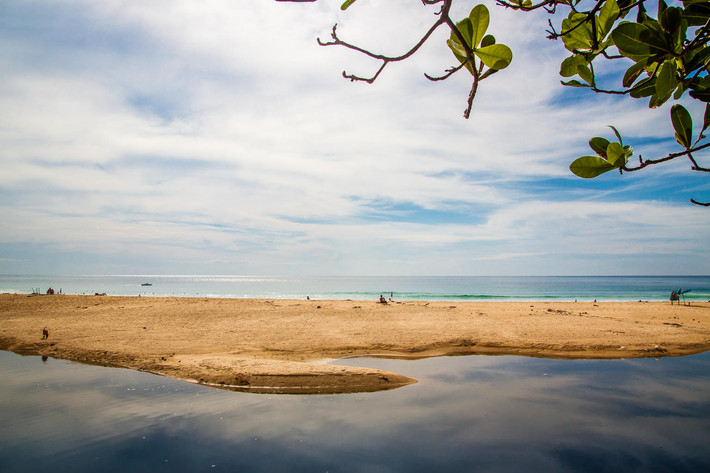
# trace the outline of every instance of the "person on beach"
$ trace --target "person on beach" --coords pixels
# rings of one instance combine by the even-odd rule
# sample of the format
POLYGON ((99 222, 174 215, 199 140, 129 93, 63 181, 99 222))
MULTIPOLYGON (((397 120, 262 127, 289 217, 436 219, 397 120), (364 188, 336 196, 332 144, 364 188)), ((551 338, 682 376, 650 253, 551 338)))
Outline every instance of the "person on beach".
POLYGON ((384 299, 383 295, 380 295, 380 297, 379 302, 383 304, 387 304, 387 302, 385 298, 384 299))
POLYGON ((40 339, 44 340, 48 339, 49 335, 49 333, 47 327, 44 327, 42 330, 42 338, 40 339))

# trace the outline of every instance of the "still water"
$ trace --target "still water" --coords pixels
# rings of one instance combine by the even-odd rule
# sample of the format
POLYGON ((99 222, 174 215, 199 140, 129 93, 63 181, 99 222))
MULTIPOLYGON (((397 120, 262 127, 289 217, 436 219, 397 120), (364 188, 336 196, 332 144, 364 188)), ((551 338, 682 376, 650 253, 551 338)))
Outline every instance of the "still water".
POLYGON ((574 361, 502 356, 447 357, 420 360, 356 359, 338 362, 395 371, 421 380, 417 384, 391 391, 342 395, 260 395, 219 390, 129 370, 90 366, 59 360, 20 356, 0 351, 0 472, 107 472, 441 472, 446 471, 491 472, 539 471, 552 472, 710 472, 710 352, 690 357, 635 360, 574 361))

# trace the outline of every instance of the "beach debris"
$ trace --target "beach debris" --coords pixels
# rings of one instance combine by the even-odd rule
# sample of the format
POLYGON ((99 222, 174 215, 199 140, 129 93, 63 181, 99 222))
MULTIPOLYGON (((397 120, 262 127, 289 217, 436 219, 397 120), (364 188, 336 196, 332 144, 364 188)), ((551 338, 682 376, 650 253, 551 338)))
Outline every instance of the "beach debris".
POLYGON ((624 346, 620 346, 619 349, 622 350, 626 349, 626 347, 624 346))
POLYGON ((668 351, 659 345, 655 345, 653 349, 644 349, 644 351, 648 352, 650 351, 664 352, 668 351))

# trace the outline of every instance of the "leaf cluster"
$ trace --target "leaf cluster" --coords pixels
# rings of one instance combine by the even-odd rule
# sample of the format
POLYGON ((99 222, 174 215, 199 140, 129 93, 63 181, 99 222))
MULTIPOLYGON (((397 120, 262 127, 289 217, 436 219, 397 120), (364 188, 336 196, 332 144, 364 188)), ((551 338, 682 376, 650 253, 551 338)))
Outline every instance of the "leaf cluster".
POLYGON ((469 72, 480 80, 499 70, 506 68, 511 63, 513 56, 511 49, 503 44, 497 44, 494 35, 486 34, 490 21, 489 11, 485 5, 480 4, 473 8, 468 17, 456 23, 456 29, 452 31, 447 44, 461 64, 465 66, 469 72), (471 55, 471 53, 481 61, 479 66, 471 55), (483 72, 483 65, 489 67, 488 71, 483 72))
POLYGON ((651 17, 646 10, 644 0, 599 0, 588 10, 579 9, 580 0, 573 0, 562 2, 553 0, 544 3, 558 5, 565 3, 571 10, 562 23, 560 32, 553 30, 549 36, 553 39, 561 38, 566 49, 573 53, 561 63, 560 75, 571 80, 561 82, 567 86, 589 88, 595 92, 624 95, 637 99, 648 99, 649 108, 654 109, 671 100, 679 100, 687 93, 690 98, 706 103, 703 127, 698 137, 694 140, 692 118, 687 109, 678 104, 672 106, 670 116, 676 140, 685 150, 657 160, 641 160, 638 167, 627 167, 628 152, 621 153, 617 146, 621 144, 621 137, 614 127, 619 142, 604 146, 606 140, 598 137, 590 139, 590 146, 598 155, 580 157, 570 165, 571 171, 580 177, 591 178, 615 169, 631 171, 686 155, 691 161, 693 170, 706 171, 695 160, 692 153, 706 146, 701 144, 710 114, 710 77, 707 70, 710 65, 710 2, 703 0, 684 0, 681 6, 669 7, 664 0, 659 0, 656 18, 651 17), (621 87, 615 91, 599 88, 594 68, 594 61, 600 59, 607 60, 624 60, 632 62, 621 78, 621 87), (635 19, 629 19, 633 10, 637 10, 635 19))
POLYGON ((633 148, 628 145, 624 145, 621 136, 615 127, 610 126, 614 132, 618 140, 617 142, 612 142, 602 137, 595 137, 589 140, 589 145, 592 150, 596 152, 597 156, 584 156, 577 159, 570 165, 570 169, 573 173, 582 178, 594 178, 606 172, 624 167, 633 153, 633 148))
MULTIPOLYGON (((613 126, 616 142, 597 136, 588 141, 595 154, 578 158, 569 167, 578 177, 593 178, 612 170, 633 171, 680 157, 688 157, 693 171, 710 172, 710 168, 700 166, 693 154, 710 146, 704 134, 710 123, 710 7, 709 0, 684 0, 676 6, 668 6, 665 0, 659 0, 655 18, 648 14, 645 0, 536 0, 497 0, 498 5, 521 11, 544 9, 553 16, 559 8, 570 10, 557 29, 549 19, 548 39, 560 39, 571 55, 561 62, 562 85, 588 89, 594 92, 627 96, 633 99, 647 99, 649 108, 655 109, 669 101, 688 97, 706 104, 702 127, 696 138, 693 133, 692 115, 680 104, 672 105, 670 116, 676 140, 683 150, 658 159, 640 159, 637 167, 628 166, 634 149, 623 144, 620 132, 613 126), (610 90, 598 85, 595 63, 608 60, 630 62, 620 80, 618 88, 610 90)), ((389 63, 407 59, 417 52, 437 28, 446 25, 451 31, 447 44, 459 64, 450 68, 442 77, 425 76, 433 81, 444 80, 464 68, 472 75, 472 85, 464 117, 468 118, 480 81, 509 66, 514 55, 508 46, 497 43, 493 35, 487 33, 491 15, 485 5, 475 5, 466 19, 454 22, 449 15, 454 0, 418 0, 426 6, 439 5, 438 18, 417 44, 400 56, 388 56, 377 54, 341 40, 333 26, 332 41, 318 43, 325 46, 338 45, 351 49, 383 62, 378 71, 370 78, 343 73, 347 79, 372 83, 389 63)), ((344 0, 340 9, 347 10, 357 0, 344 0)), ((281 1, 317 1, 313 0, 276 0, 281 1)), ((691 199, 693 203, 710 206, 696 201, 691 199)))

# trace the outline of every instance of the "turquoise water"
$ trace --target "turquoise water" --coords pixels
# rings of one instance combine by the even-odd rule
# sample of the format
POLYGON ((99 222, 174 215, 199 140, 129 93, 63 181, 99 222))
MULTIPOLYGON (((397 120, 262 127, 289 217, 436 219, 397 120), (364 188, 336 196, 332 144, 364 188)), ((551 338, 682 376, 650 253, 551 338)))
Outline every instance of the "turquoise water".
POLYGON ((388 297, 391 293, 396 300, 438 300, 449 301, 472 300, 512 300, 609 301, 668 300, 672 290, 692 290, 684 295, 688 301, 710 301, 710 276, 601 276, 579 277, 311 277, 163 275, 89 276, 22 276, 0 275, 0 293, 30 293, 35 289, 45 292, 49 287, 72 294, 141 295, 195 297, 263 298, 298 299, 375 300, 382 294, 388 297), (141 286, 148 282, 152 286, 141 286))
POLYGON ((548 472, 710 472, 710 353, 688 357, 632 360, 557 360, 502 356, 445 357, 421 360, 350 359, 338 363, 381 368, 417 378, 421 382, 400 389, 376 393, 301 396, 250 394, 214 389, 136 371, 91 366, 60 360, 25 357, 0 351, 0 472, 39 472, 310 472, 548 472))

